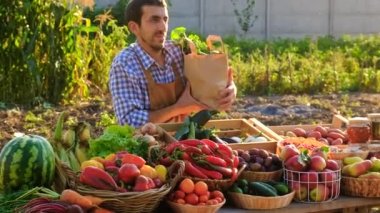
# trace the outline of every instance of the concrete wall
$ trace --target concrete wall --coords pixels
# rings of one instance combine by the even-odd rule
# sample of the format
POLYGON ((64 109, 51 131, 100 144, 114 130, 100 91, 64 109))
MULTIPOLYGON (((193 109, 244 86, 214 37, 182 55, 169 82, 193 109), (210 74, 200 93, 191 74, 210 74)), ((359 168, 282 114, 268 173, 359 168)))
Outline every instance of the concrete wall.
MULTIPOLYGON (((298 38, 306 36, 332 35, 337 36, 344 34, 374 34, 380 32, 380 0, 256 0, 256 5, 254 9, 254 13, 258 18, 253 27, 246 36, 258 38, 272 38, 283 37, 298 38)), ((170 28, 178 26, 184 26, 188 29, 205 35, 209 34, 232 35, 241 35, 242 32, 233 11, 234 8, 230 0, 171 0, 172 5, 169 9, 170 19, 170 28)), ((97 0, 97 6, 105 6, 117 2, 117 0, 97 0)), ((244 8, 246 0, 238 0, 240 9, 244 8)))

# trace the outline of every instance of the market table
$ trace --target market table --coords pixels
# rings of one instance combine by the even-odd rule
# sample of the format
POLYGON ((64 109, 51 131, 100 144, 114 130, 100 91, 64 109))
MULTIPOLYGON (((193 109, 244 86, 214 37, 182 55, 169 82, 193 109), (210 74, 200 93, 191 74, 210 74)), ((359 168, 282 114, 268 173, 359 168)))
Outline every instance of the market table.
POLYGON ((312 203, 303 203, 293 202, 288 206, 284 208, 268 210, 252 210, 238 209, 231 206, 225 206, 218 211, 218 213, 242 213, 246 212, 255 213, 261 213, 265 212, 276 213, 297 213, 320 212, 332 212, 355 213, 370 213, 370 207, 376 206, 380 206, 380 198, 366 198, 354 197, 340 196, 339 199, 329 202, 322 203, 318 204, 312 203))

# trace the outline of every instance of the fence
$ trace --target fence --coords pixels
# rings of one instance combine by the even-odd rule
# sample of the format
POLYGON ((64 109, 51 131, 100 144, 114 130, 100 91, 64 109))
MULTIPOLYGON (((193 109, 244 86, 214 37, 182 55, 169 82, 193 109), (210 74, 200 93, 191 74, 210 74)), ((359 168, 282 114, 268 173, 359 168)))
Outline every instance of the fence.
MULTIPOLYGON (((246 35, 247 37, 264 38, 274 38, 281 37, 298 38, 306 36, 311 36, 328 35, 339 36, 343 34, 349 34, 353 35, 362 34, 372 34, 380 32, 380 1, 376 0, 268 0, 256 0, 256 5, 254 9, 253 14, 258 16, 255 24, 246 35)), ((184 26, 188 29, 205 35, 209 34, 232 35, 241 35, 242 31, 233 12, 234 8, 230 0, 171 0, 171 7, 169 8, 170 20, 170 28, 178 26, 184 26)), ((102 6, 114 3, 118 0, 98 0, 97 5, 102 6)), ((246 4, 246 0, 238 0, 239 9, 243 9, 246 4)))

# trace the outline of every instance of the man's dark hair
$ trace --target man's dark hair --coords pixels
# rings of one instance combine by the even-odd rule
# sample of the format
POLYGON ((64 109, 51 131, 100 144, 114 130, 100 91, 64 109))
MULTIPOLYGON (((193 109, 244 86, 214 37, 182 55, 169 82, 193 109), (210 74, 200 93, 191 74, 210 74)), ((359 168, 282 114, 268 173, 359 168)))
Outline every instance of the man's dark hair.
POLYGON ((150 6, 156 6, 167 7, 166 1, 164 0, 131 0, 128 4, 125 11, 125 23, 128 24, 128 22, 133 21, 137 23, 139 26, 141 23, 142 11, 142 7, 147 5, 150 6))

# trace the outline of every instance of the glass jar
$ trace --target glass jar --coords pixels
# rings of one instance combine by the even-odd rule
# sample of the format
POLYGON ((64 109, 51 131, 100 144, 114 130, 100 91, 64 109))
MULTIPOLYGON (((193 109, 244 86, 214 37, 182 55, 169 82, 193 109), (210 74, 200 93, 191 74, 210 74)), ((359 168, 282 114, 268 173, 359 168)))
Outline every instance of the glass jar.
POLYGON ((370 122, 368 118, 362 117, 357 117, 349 119, 349 123, 347 128, 347 132, 349 140, 349 143, 367 143, 369 140, 371 135, 370 122))
POLYGON ((370 121, 371 131, 371 140, 375 142, 380 142, 380 113, 371 113, 366 116, 368 117, 370 121))

